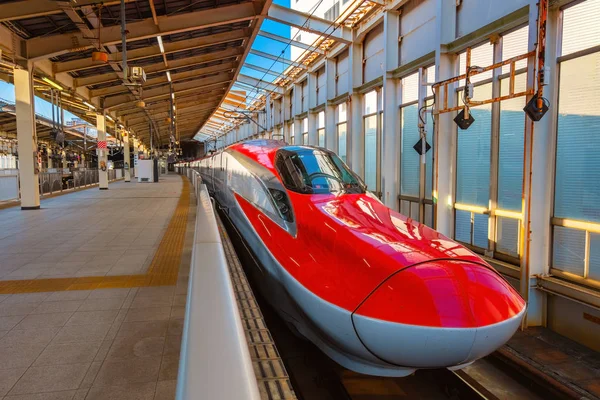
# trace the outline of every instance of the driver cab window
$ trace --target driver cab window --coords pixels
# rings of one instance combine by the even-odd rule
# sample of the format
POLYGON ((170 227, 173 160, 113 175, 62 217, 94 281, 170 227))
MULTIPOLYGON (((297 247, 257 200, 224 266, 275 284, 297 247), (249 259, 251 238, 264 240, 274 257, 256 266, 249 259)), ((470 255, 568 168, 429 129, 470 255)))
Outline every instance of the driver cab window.
POLYGON ((334 153, 320 149, 300 147, 281 148, 277 153, 275 163, 282 180, 287 189, 304 194, 324 194, 336 192, 355 193, 364 193, 365 188, 362 182, 334 153))

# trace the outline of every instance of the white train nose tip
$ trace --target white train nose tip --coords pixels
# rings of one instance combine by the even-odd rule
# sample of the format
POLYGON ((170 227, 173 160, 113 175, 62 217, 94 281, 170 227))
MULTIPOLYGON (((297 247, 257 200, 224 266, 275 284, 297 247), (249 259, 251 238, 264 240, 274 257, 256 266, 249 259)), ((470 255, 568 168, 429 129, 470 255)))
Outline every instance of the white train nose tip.
POLYGON ((485 356, 494 351, 508 341, 518 327, 525 311, 525 310, 512 318, 496 324, 474 328, 446 328, 411 325, 380 320, 354 314, 352 318, 357 334, 364 345, 371 353, 383 361, 394 365, 417 368, 435 368, 450 367, 468 363, 485 356))

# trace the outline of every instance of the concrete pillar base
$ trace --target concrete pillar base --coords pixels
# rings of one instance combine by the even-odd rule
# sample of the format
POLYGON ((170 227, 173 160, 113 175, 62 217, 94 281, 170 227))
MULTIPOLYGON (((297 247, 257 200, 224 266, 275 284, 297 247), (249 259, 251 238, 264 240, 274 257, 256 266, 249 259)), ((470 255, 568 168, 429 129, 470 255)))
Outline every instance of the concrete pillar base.
POLYGON ((108 188, 106 187, 100 187, 99 190, 108 190, 108 188))
POLYGON ((36 210, 40 209, 40 208, 39 204, 38 206, 23 206, 22 205, 21 210, 36 210))

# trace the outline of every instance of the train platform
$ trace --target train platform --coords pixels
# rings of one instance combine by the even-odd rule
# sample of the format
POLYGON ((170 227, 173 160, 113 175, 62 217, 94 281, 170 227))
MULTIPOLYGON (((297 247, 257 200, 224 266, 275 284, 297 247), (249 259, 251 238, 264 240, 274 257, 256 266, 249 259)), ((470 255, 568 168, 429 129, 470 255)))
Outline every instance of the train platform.
POLYGON ((0 210, 0 399, 174 399, 175 393, 195 219, 195 197, 188 180, 176 175, 166 175, 156 184, 112 183, 107 191, 90 189, 42 200, 41 210, 23 211, 16 207, 0 210))

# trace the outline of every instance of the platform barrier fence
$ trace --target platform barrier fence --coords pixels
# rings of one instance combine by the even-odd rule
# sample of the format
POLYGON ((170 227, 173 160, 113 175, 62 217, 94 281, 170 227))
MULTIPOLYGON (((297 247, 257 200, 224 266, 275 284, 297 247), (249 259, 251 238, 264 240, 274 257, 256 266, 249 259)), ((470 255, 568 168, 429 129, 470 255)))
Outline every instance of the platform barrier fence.
POLYGON ((19 177, 18 173, 18 169, 0 169, 0 201, 5 201, 18 200, 19 196, 19 183, 18 181, 19 177))
POLYGON ((176 395, 176 400, 209 399, 234 399, 257 400, 261 398, 234 292, 213 206, 207 190, 198 172, 189 168, 178 168, 178 173, 188 177, 194 188, 198 201, 194 241, 190 273, 176 395))

